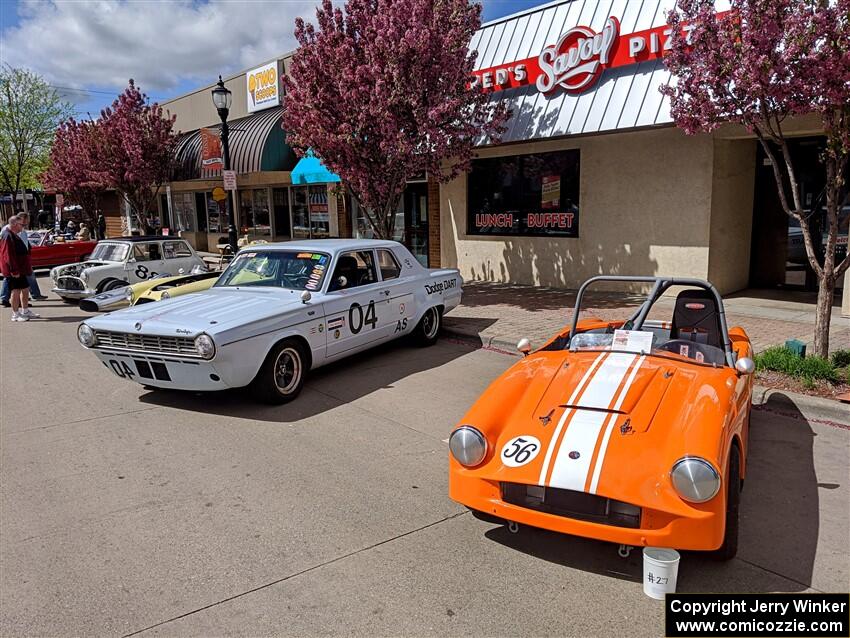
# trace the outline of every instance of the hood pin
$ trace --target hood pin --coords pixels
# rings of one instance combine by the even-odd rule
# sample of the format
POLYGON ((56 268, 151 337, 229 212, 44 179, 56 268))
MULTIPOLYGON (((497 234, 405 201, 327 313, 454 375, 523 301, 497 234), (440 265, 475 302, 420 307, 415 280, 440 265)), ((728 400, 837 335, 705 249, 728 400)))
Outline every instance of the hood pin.
POLYGON ((620 426, 620 431, 621 435, 625 435, 634 432, 630 423, 630 418, 627 418, 625 422, 620 426))
POLYGON ((547 424, 548 425, 555 410, 553 408, 548 414, 544 416, 538 417, 541 423, 544 428, 547 424))

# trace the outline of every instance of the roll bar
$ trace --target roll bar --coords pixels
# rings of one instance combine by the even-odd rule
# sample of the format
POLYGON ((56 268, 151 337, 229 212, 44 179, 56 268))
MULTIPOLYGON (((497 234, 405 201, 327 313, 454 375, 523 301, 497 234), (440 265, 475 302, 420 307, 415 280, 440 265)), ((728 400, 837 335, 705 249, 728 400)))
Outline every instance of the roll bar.
POLYGON ((718 309, 726 362, 729 366, 734 368, 735 363, 730 341, 723 302, 719 293, 713 285, 707 281, 698 279, 640 276, 602 275, 593 277, 585 281, 578 290, 569 338, 576 334, 581 305, 585 291, 590 285, 600 282, 641 283, 649 283, 653 284, 652 288, 644 302, 633 315, 624 325, 634 330, 640 330, 652 306, 663 293, 672 286, 686 286, 697 287, 708 291, 714 296, 718 309))

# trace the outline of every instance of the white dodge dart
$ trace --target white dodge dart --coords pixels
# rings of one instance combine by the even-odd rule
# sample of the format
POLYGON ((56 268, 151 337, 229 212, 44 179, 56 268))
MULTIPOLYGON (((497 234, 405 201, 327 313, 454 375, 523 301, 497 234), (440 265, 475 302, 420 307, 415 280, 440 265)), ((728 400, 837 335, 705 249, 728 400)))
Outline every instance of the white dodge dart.
POLYGON ((436 342, 444 313, 460 303, 463 282, 457 269, 424 269, 403 245, 392 241, 341 239, 265 244, 242 249, 212 288, 206 291, 108 313, 86 320, 78 326, 78 339, 115 375, 150 387, 208 391, 249 386, 258 400, 282 404, 298 396, 308 371, 404 335, 424 346, 436 342))

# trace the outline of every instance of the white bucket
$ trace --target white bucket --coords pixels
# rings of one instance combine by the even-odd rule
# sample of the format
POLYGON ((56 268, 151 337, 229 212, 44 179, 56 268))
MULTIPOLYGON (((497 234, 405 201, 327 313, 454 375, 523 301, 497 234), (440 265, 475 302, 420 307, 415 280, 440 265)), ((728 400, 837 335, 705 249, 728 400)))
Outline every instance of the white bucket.
POLYGON ((675 593, 680 554, 672 549, 665 548, 643 547, 643 588, 646 595, 655 599, 663 600, 666 593, 675 593))

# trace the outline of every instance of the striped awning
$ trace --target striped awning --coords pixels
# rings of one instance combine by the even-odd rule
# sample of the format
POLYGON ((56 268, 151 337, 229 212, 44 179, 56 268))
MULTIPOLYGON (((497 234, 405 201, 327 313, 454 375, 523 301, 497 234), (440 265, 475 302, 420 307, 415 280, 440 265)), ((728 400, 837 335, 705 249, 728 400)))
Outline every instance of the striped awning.
MULTIPOLYGON (((295 165, 298 159, 286 142, 285 133, 281 127, 282 107, 276 107, 228 122, 231 166, 238 174, 243 174, 264 171, 290 171, 295 165)), ((196 179, 213 179, 221 176, 221 171, 202 168, 201 157, 202 140, 200 130, 196 130, 182 135, 177 148, 176 155, 177 165, 173 181, 196 179)), ((219 132, 221 126, 207 127, 219 132)))

